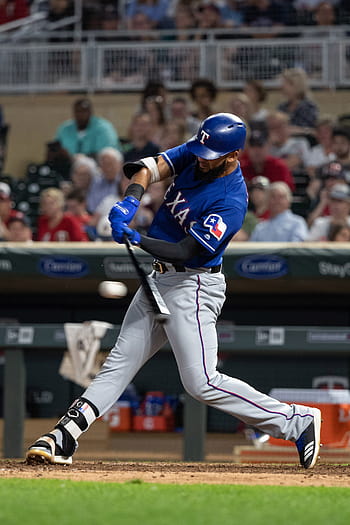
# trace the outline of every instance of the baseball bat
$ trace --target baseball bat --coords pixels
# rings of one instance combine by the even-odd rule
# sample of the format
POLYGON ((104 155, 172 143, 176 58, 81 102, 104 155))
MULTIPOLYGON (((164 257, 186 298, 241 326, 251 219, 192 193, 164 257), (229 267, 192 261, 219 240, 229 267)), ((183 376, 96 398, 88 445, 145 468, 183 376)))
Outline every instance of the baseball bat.
POLYGON ((153 280, 149 277, 141 266, 134 252, 134 248, 130 241, 126 235, 124 235, 124 241, 128 251, 131 260, 137 273, 144 291, 154 313, 157 321, 161 323, 166 323, 169 318, 170 313, 156 285, 153 280))

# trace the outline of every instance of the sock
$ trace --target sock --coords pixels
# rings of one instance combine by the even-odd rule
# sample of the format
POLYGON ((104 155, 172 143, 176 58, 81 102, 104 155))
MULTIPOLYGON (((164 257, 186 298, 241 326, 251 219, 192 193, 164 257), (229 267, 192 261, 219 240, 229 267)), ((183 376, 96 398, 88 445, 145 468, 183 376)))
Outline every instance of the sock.
POLYGON ((77 448, 77 441, 81 434, 86 431, 99 415, 98 409, 89 401, 84 398, 78 398, 71 406, 63 417, 57 424, 51 434, 55 435, 56 443, 62 450, 63 455, 67 456, 71 456, 77 448))

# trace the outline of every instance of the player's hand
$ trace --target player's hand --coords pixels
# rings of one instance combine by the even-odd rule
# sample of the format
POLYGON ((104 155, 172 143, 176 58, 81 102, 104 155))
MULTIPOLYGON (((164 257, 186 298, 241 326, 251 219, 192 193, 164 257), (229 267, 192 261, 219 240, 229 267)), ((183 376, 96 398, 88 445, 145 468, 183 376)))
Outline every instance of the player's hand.
POLYGON ((141 242, 141 237, 139 233, 135 230, 131 229, 124 223, 119 223, 113 228, 112 226, 112 236, 115 241, 121 244, 125 243, 124 242, 124 235, 126 234, 128 238, 133 245, 137 245, 141 242))
POLYGON ((116 203, 111 209, 108 217, 111 224, 112 229, 118 225, 122 223, 129 224, 133 218, 141 202, 133 196, 129 195, 122 201, 116 203))
POLYGON ((141 241, 141 237, 138 231, 132 229, 125 225, 124 227, 123 225, 123 235, 126 234, 130 242, 134 245, 139 245, 141 241))

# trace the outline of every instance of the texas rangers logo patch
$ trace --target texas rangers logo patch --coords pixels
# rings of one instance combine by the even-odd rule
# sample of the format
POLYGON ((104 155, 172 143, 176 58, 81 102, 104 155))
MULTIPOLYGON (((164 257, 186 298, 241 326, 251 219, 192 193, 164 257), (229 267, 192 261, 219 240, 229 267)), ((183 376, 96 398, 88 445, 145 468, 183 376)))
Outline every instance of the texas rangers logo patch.
POLYGON ((201 138, 199 140, 201 144, 204 144, 207 139, 210 138, 210 134, 209 134, 203 130, 201 130, 201 138))
POLYGON ((204 222, 204 226, 208 227, 211 234, 215 236, 217 240, 220 240, 224 234, 227 228, 227 226, 223 221, 221 216, 216 214, 211 214, 206 218, 204 222))

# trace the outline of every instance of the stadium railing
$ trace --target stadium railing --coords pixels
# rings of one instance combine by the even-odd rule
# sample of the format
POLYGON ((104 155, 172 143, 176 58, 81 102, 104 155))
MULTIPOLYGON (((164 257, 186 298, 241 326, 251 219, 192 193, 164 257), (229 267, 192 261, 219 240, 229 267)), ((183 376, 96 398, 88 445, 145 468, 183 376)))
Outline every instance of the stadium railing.
POLYGON ((195 78, 204 76, 212 79, 220 89, 241 88, 247 79, 256 78, 264 81, 267 88, 279 87, 279 75, 285 68, 303 67, 309 76, 311 88, 346 88, 350 86, 350 42, 346 35, 346 30, 339 27, 332 32, 302 31, 297 39, 290 29, 283 34, 270 39, 249 38, 247 31, 241 31, 232 38, 227 34, 214 31, 204 40, 177 41, 171 37, 175 33, 163 32, 152 33, 155 40, 133 40, 130 32, 118 32, 118 41, 109 39, 114 37, 107 32, 87 32, 77 38, 75 33, 41 32, 40 38, 20 39, 14 43, 8 40, 1 40, 0 57, 0 93, 38 93, 70 91, 102 92, 140 91, 150 77, 162 79, 170 90, 188 89, 195 78))

